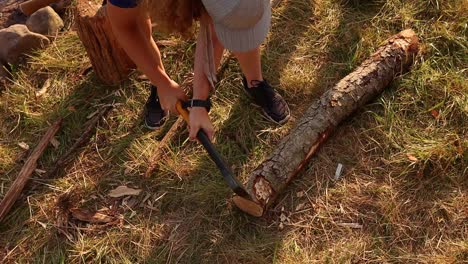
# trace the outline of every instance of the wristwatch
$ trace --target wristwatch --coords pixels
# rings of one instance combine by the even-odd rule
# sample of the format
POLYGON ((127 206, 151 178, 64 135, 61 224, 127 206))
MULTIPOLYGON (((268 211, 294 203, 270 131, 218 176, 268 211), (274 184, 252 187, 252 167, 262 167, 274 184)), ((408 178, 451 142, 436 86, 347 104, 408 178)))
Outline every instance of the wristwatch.
POLYGON ((191 99, 182 103, 183 108, 202 107, 203 107, 209 112, 211 108, 211 100, 208 98, 207 100, 193 99, 191 99))

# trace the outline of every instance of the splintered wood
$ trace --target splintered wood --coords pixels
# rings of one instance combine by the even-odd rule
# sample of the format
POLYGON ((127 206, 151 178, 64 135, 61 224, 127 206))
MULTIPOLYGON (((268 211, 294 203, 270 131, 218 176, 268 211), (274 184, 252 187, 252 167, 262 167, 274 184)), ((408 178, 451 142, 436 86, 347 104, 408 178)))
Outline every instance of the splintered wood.
POLYGON ((409 29, 391 37, 370 58, 365 61, 354 71, 341 80, 331 89, 324 93, 321 97, 314 101, 286 138, 282 140, 267 159, 260 164, 249 176, 246 186, 252 200, 247 199, 237 196, 233 198, 234 203, 242 210, 252 215, 259 217, 272 205, 280 193, 287 185, 300 171, 336 127, 351 114, 383 91, 396 76, 408 70, 412 63, 419 49, 419 41, 415 33, 409 29))

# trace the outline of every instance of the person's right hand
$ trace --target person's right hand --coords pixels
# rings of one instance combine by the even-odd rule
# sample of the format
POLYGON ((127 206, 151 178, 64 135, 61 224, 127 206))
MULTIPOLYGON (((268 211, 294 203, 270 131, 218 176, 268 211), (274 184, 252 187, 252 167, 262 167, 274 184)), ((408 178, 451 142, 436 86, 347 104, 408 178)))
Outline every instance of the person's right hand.
POLYGON ((184 91, 181 88, 177 83, 172 80, 170 80, 169 84, 164 86, 165 87, 158 87, 158 94, 162 108, 163 110, 171 112, 177 115, 176 104, 179 100, 182 101, 186 101, 188 98, 184 91))

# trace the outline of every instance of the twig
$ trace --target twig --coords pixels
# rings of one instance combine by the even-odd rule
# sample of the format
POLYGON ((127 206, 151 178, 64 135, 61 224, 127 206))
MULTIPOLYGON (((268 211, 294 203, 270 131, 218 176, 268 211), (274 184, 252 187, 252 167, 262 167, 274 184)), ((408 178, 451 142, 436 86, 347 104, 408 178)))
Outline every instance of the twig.
POLYGON ((55 135, 61 126, 63 119, 61 118, 53 124, 47 131, 29 157, 26 161, 21 170, 0 204, 0 223, 9 211, 21 193, 30 177, 33 172, 37 166, 37 161, 43 153, 49 143, 51 138, 55 135))
POLYGON ((176 134, 179 129, 183 126, 184 122, 183 118, 180 115, 178 118, 160 142, 153 155, 150 159, 150 161, 147 169, 145 173, 145 177, 149 177, 153 171, 157 168, 157 163, 163 155, 166 152, 164 151, 167 146, 172 140, 176 134))
POLYGON ((113 107, 113 105, 104 105, 98 114, 94 115, 90 120, 86 122, 84 130, 79 138, 75 142, 67 151, 67 152, 58 159, 55 163, 53 169, 43 176, 43 178, 49 178, 53 176, 56 172, 66 164, 73 153, 80 147, 86 144, 89 140, 93 133, 92 133, 94 129, 103 116, 105 116, 113 107))

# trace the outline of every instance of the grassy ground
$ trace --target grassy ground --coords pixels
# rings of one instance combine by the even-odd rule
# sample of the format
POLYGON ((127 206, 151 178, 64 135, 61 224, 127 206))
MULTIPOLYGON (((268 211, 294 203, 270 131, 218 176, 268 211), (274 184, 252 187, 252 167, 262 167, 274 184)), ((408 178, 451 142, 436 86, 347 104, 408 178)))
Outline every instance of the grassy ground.
MULTIPOLYGON (((140 81, 133 79, 118 87, 107 87, 97 82, 93 73, 84 76, 80 74, 90 64, 74 31, 64 32, 51 47, 30 59, 28 67, 15 69, 16 82, 0 91, 1 138, 0 143, 0 198, 4 194, 19 170, 26 153, 17 144, 23 141, 33 147, 50 123, 60 116, 65 117, 64 125, 57 136, 60 146, 56 149, 50 147, 39 162, 39 169, 47 170, 82 132, 84 122, 100 105, 115 102, 115 108, 99 126, 89 145, 81 149, 54 179, 42 179, 37 173, 0 228, 0 258, 3 263, 262 263, 468 263, 468 158, 467 147, 468 119, 467 50, 468 2, 461 0, 368 1, 348 0, 283 0, 273 13, 273 26, 265 46, 263 56, 265 76, 280 89, 291 106, 294 118, 299 118, 310 102, 348 73, 366 58, 388 37, 405 28, 413 28, 422 40, 422 51, 412 71, 395 81, 382 95, 341 125, 300 175, 281 196, 276 206, 262 219, 251 218, 229 204, 230 191, 200 146, 187 140, 187 132, 182 130, 150 179, 142 177, 149 158, 169 125, 160 132, 149 132, 142 126, 141 111, 148 92, 140 81), (123 220, 117 224, 108 225, 86 224, 63 216, 68 207, 114 208, 123 220), (111 199, 106 194, 120 184, 143 189, 143 193, 132 199, 111 199), (46 95, 38 98, 34 95, 47 78, 52 84, 46 95), (334 182, 333 177, 338 162, 344 164, 344 174, 340 180, 334 182)), ((224 73, 214 100, 215 107, 211 115, 217 130, 217 145, 239 175, 244 175, 258 164, 294 124, 294 120, 280 128, 264 120, 241 91, 238 65, 232 60, 224 73)), ((193 41, 176 40, 177 46, 164 48, 165 64, 172 77, 181 82, 191 69, 194 48, 193 41)))

